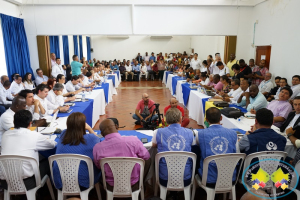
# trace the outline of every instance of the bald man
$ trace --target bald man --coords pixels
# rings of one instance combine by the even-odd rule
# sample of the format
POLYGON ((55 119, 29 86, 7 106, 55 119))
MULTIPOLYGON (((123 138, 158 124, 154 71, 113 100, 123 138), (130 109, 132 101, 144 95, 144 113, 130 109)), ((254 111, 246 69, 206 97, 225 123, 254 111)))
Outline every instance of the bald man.
POLYGON ((268 72, 268 73, 265 74, 264 79, 260 84, 258 87, 259 87, 259 91, 264 95, 266 96, 268 93, 269 95, 269 93, 274 86, 271 80, 272 76, 272 74, 268 72))
POLYGON ((259 90, 257 85, 251 85, 249 88, 249 92, 246 92, 242 93, 237 102, 238 104, 236 105, 241 106, 246 106, 247 111, 250 112, 252 109, 256 111, 262 108, 266 108, 268 104, 268 103, 265 97, 259 90), (243 98, 244 97, 246 98, 243 98))
MULTIPOLYGON (((93 156, 95 165, 101 170, 100 163, 100 159, 108 157, 127 157, 140 158, 145 160, 144 174, 144 178, 147 173, 148 173, 151 163, 150 155, 147 149, 144 147, 142 142, 135 136, 130 136, 122 137, 118 132, 114 122, 110 119, 104 119, 100 124, 99 128, 102 134, 105 138, 105 140, 95 145, 93 149, 93 156)), ((140 165, 135 165, 132 172, 131 177, 131 185, 133 191, 137 189, 139 184, 140 165)), ((112 191, 114 184, 114 180, 113 175, 111 169, 106 165, 104 169, 105 171, 106 180, 107 184, 107 188, 112 191)))
POLYGON ((170 100, 170 105, 164 108, 164 115, 166 115, 166 112, 171 108, 176 108, 181 111, 182 115, 182 118, 181 127, 187 127, 190 121, 188 118, 185 118, 184 120, 184 109, 178 105, 178 102, 176 98, 172 97, 170 100))
POLYGON ((137 125, 141 125, 141 121, 149 121, 151 117, 152 122, 158 119, 158 117, 157 115, 153 115, 153 112, 155 108, 155 102, 148 97, 150 96, 146 93, 145 92, 142 96, 142 100, 139 101, 137 106, 135 112, 132 117, 136 120, 135 124, 137 125))

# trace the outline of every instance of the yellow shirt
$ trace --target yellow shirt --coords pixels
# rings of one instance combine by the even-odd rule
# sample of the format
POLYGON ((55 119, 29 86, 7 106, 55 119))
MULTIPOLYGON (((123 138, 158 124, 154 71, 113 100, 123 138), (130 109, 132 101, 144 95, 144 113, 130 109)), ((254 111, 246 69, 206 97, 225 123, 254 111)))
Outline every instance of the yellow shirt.
POLYGON ((234 64, 239 64, 239 60, 238 62, 235 58, 235 61, 234 59, 231 63, 230 59, 228 63, 227 64, 228 69, 229 67, 230 72, 230 76, 234 76, 234 71, 231 69, 234 64))

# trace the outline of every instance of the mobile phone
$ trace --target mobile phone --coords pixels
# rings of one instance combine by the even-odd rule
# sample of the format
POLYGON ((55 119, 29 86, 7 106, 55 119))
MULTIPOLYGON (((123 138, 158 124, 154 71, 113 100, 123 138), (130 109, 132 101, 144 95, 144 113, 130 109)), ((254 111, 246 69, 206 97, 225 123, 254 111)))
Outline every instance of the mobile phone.
POLYGON ((148 139, 146 138, 141 138, 141 141, 143 144, 148 143, 148 139))

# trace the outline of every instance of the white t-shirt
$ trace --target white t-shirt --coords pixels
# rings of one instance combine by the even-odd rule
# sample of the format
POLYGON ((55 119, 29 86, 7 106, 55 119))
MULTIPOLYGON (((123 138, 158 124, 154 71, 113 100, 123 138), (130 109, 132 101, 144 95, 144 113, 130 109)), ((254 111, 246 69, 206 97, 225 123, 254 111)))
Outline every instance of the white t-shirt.
POLYGON ((190 68, 191 66, 194 70, 199 69, 200 69, 201 65, 201 61, 198 57, 196 61, 194 58, 193 58, 190 63, 190 68))
POLYGON ((231 89, 229 93, 228 94, 229 97, 232 97, 231 100, 232 103, 236 103, 240 96, 244 91, 239 87, 239 88, 235 90, 231 89))
MULTIPOLYGON (((230 74, 230 71, 228 67, 224 65, 224 67, 221 71, 219 68, 219 75, 221 76, 225 75, 230 74)), ((217 68, 218 68, 218 67, 217 66, 217 68)), ((215 74, 215 73, 214 72, 214 74, 215 74)))
POLYGON ((70 92, 74 92, 79 89, 81 88, 77 85, 73 85, 72 81, 71 80, 69 81, 65 84, 66 88, 67 91, 70 92))
POLYGON ((11 89, 11 93, 14 95, 18 94, 20 91, 25 89, 22 82, 19 84, 18 84, 14 81, 13 81, 10 88, 11 89))

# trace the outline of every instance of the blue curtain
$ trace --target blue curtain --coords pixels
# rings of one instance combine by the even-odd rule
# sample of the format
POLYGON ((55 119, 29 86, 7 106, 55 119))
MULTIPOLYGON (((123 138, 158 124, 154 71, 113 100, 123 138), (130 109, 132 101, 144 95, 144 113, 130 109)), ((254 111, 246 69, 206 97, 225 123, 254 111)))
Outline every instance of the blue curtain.
POLYGON ((90 37, 86 37, 87 47, 87 61, 91 60, 91 50, 90 37))
POLYGON ((84 58, 83 57, 83 50, 82 41, 82 37, 83 36, 79 35, 79 43, 80 55, 80 59, 84 58))
POLYGON ((33 80, 34 76, 31 66, 30 61, 30 57, 27 38, 24 26, 24 20, 22 19, 2 14, 0 14, 2 24, 2 28, 4 45, 7 70, 8 77, 10 78, 10 81, 12 81, 12 74, 19 73, 23 77, 29 71, 32 75, 33 80))
POLYGON ((69 49, 68 36, 62 36, 63 42, 63 48, 64 62, 65 66, 67 64, 70 64, 69 59, 69 49))
POLYGON ((51 53, 55 53, 56 57, 59 58, 60 58, 60 53, 59 40, 59 36, 49 36, 50 47, 50 51, 51 53))
POLYGON ((78 55, 76 56, 80 55, 78 53, 78 46, 77 35, 73 35, 74 51, 74 55, 78 55))

